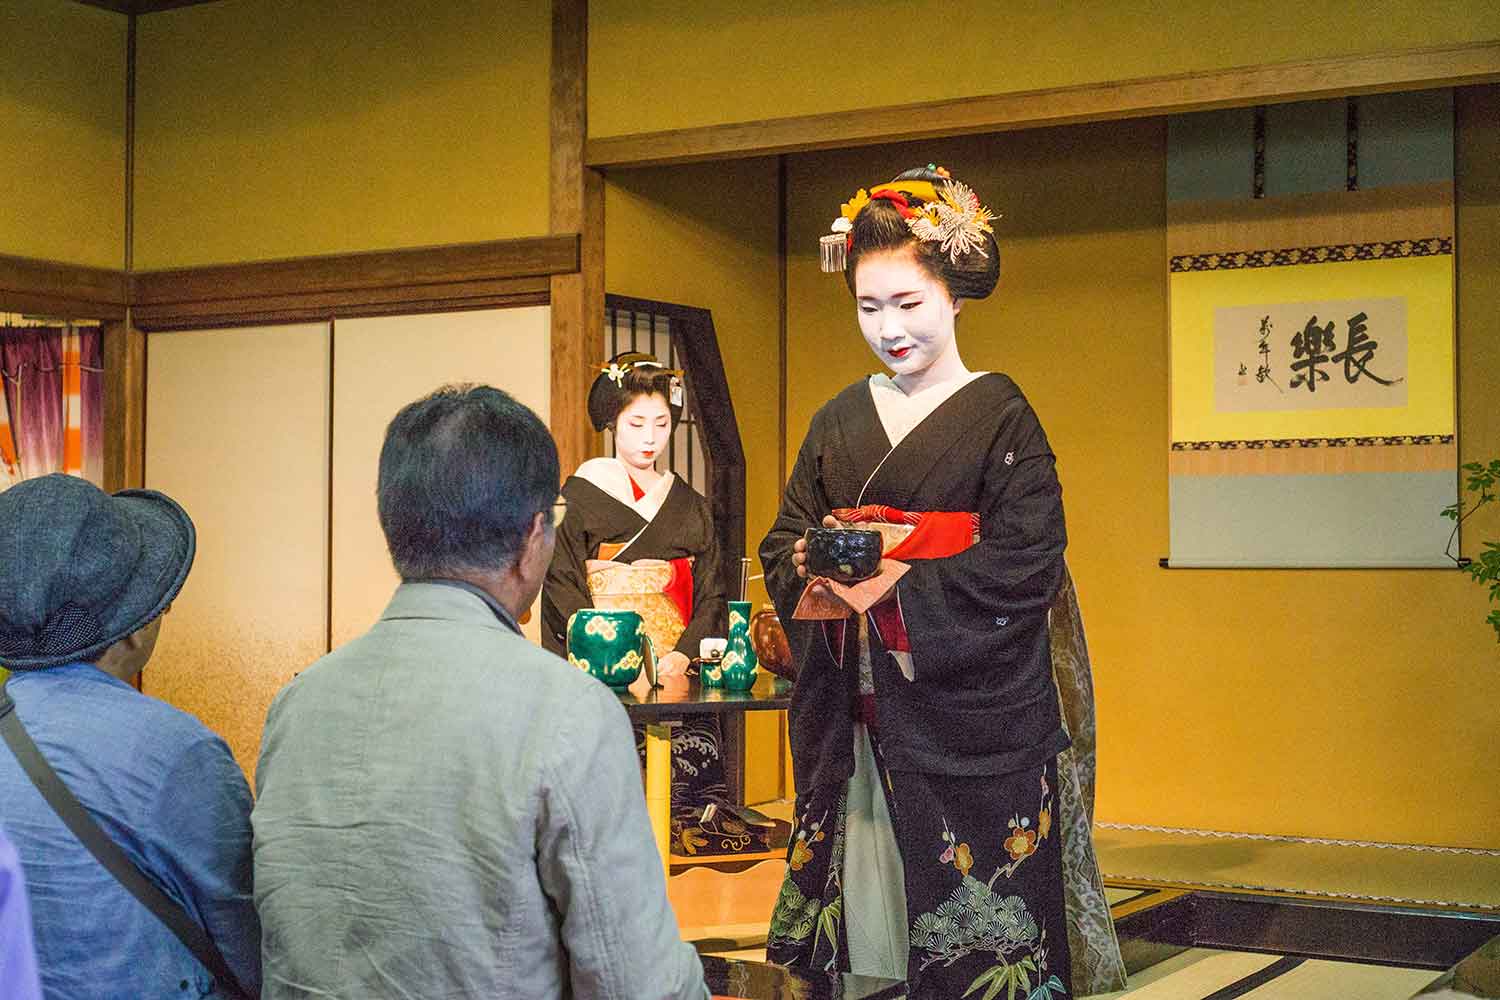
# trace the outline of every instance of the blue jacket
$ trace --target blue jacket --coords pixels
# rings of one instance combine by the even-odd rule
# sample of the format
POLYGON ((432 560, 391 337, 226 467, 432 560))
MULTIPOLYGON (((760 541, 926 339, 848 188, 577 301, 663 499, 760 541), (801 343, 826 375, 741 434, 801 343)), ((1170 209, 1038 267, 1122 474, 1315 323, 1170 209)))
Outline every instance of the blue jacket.
MULTIPOLYGON (((204 927, 243 986, 253 992, 260 982, 260 931, 251 896, 250 791, 226 744, 194 718, 85 663, 12 674, 8 687, 19 717, 48 763, 100 826, 155 883, 204 927)), ((168 929, 109 874, 62 823, 30 781, 9 749, 0 744, 0 816, 20 856, 29 893, 44 996, 49 1000, 147 1000, 217 995, 215 981, 168 929)))

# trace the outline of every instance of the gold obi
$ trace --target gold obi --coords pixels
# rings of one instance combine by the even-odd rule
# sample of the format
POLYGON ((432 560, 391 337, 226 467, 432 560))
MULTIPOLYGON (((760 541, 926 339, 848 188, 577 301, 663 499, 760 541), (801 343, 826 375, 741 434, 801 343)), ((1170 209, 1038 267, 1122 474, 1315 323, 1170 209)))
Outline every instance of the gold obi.
POLYGON ((678 606, 665 592, 672 579, 673 569, 672 564, 658 560, 643 560, 630 564, 603 560, 588 560, 586 567, 588 585, 594 608, 635 611, 641 615, 646 633, 650 638, 658 657, 674 650, 686 627, 678 606))

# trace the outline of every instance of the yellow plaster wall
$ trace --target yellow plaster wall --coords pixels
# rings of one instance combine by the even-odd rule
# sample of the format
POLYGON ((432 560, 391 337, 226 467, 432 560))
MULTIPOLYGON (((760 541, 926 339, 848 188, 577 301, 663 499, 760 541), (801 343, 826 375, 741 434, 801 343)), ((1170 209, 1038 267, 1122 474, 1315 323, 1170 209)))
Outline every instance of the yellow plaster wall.
MULTIPOLYGON (((792 157, 789 161, 789 446, 798 448, 815 408, 846 384, 877 369, 857 331, 852 303, 841 279, 818 272, 815 242, 848 194, 920 162, 946 163, 1001 213, 1002 285, 990 300, 965 306, 959 340, 969 367, 1004 370, 1016 378, 1038 411, 1059 457, 1074 567, 1095 664, 1100 734, 1099 819, 1220 830, 1500 848, 1500 789, 1493 780, 1500 739, 1492 708, 1500 698, 1500 652, 1487 625, 1483 590, 1455 571, 1163 571, 1156 561, 1168 552, 1165 123, 1154 119, 792 157)), ((1465 461, 1500 454, 1500 350, 1492 318, 1500 312, 1500 89, 1462 94, 1459 149, 1460 441, 1465 461)))
POLYGON ((1341 0, 1269 0, 1252 4, 1184 4, 1168 0, 1023 0, 957 5, 939 0, 817 0, 778 6, 711 0, 686 5, 679 0, 606 0, 590 4, 589 134, 598 137, 1149 77, 1500 39, 1500 6, 1478 0, 1376 0, 1355 6, 1341 0))
POLYGON ((118 269, 124 263, 124 209, 127 18, 78 3, 0 0, 0 195, 0 253, 118 269))
POLYGON ((224 0, 145 16, 138 21, 135 265, 143 269, 529 236, 548 232, 550 4, 513 0, 451 0, 427 5, 395 0, 224 0))
MULTIPOLYGON (((778 223, 777 164, 773 158, 615 173, 608 175, 606 189, 606 288, 610 292, 711 309, 746 457, 747 554, 752 556, 779 503, 779 383, 778 223)), ((747 714, 746 798, 750 803, 776 797, 780 780, 779 713, 747 714)), ((766 599, 758 583, 750 596, 758 604, 766 599)))

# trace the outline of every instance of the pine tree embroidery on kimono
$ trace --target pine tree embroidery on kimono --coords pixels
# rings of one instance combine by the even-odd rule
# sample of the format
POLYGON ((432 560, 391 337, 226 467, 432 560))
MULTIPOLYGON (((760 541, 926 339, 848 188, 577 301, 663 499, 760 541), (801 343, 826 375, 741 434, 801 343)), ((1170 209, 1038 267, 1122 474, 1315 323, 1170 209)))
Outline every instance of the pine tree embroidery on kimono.
MULTIPOLYGON (((770 923, 768 945, 798 945, 812 938, 809 954, 816 955, 821 947, 826 945, 826 960, 821 967, 826 971, 835 970, 840 952, 840 930, 843 894, 841 880, 844 856, 844 836, 845 802, 841 796, 836 809, 833 835, 828 847, 827 874, 821 898, 809 898, 790 877, 784 880, 770 923)), ((788 862, 789 873, 801 870, 816 859, 819 844, 825 840, 828 813, 824 812, 816 822, 808 823, 806 814, 800 817, 795 835, 789 847, 788 862)))
POLYGON ((922 970, 934 965, 950 966, 973 953, 993 952, 997 961, 971 982, 963 997, 983 991, 977 1000, 993 1000, 1004 990, 1008 999, 1043 1000, 1066 995, 1061 979, 1048 972, 1046 935, 1019 895, 999 896, 994 887, 1003 875, 1008 880, 1027 859, 1033 856, 1051 832, 1052 800, 1044 769, 1041 778, 1041 800, 1034 828, 1029 817, 1012 817, 1002 845, 1011 861, 997 868, 986 883, 969 874, 976 862, 969 843, 959 840, 944 818, 943 850, 938 857, 939 864, 952 865, 961 877, 957 889, 933 911, 921 913, 911 925, 910 939, 913 950, 923 952, 922 970))

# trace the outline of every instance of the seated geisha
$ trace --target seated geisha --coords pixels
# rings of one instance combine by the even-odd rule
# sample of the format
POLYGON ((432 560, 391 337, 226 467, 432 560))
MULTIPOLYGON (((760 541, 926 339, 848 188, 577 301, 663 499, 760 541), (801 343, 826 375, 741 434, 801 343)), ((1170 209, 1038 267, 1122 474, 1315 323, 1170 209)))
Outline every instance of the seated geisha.
MULTIPOLYGON (((702 639, 726 635, 726 611, 717 541, 708 500, 670 472, 656 468, 684 409, 682 373, 667 369, 652 355, 627 351, 601 367, 588 395, 588 414, 596 430, 612 429, 616 456, 585 461, 562 486, 568 511, 557 531, 555 551, 542 594, 542 639, 548 649, 565 656, 568 618, 581 607, 633 609, 641 614, 658 656, 658 673, 665 685, 680 684, 702 639)), ((721 729, 717 716, 700 713, 672 729, 672 849, 674 853, 736 853, 769 849, 764 828, 727 801, 721 729)))

